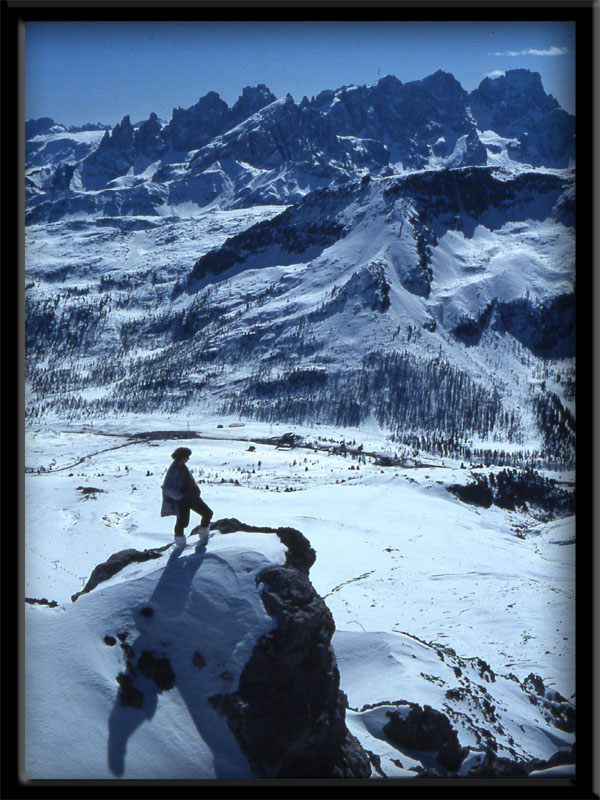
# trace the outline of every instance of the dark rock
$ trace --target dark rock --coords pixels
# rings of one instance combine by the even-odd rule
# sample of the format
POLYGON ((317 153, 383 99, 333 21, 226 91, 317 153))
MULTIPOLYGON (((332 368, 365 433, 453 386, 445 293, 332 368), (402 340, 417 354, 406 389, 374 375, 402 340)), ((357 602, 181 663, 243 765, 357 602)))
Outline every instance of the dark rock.
POLYGON ((128 675, 121 672, 117 677, 117 682, 120 684, 119 699, 122 706, 129 706, 140 709, 143 704, 143 694, 140 690, 133 686, 132 678, 128 675))
POLYGON ((123 550, 110 556, 107 561, 96 566, 82 591, 78 592, 71 597, 72 602, 75 602, 80 595, 90 592, 93 589, 100 583, 107 580, 128 565, 135 562, 143 562, 152 559, 160 558, 162 553, 173 545, 169 544, 159 548, 148 549, 143 551, 132 549, 123 550))
POLYGON ((316 558, 316 554, 310 543, 302 533, 296 529, 287 527, 274 528, 265 526, 253 526, 242 522, 235 518, 224 518, 211 523, 211 529, 225 534, 240 531, 263 533, 276 533, 288 550, 286 558, 286 566, 293 567, 307 575, 316 558))
POLYGON ((257 776, 268 778, 346 778, 369 777, 371 770, 368 757, 345 727, 346 696, 339 690, 339 674, 330 642, 334 629, 333 619, 323 600, 318 596, 306 575, 288 567, 270 567, 260 573, 259 578, 263 585, 262 597, 266 610, 277 619, 277 627, 260 639, 240 678, 236 693, 211 697, 213 706, 226 716, 228 725, 246 754, 257 776))
POLYGON ((125 115, 121 122, 116 124, 111 133, 107 131, 102 139, 100 146, 101 149, 129 150, 133 148, 134 142, 134 129, 131 123, 129 115, 125 115))
POLYGON ((25 602, 29 604, 35 604, 46 605, 51 608, 57 607, 58 605, 57 601, 49 601, 45 598, 38 599, 34 598, 25 598, 25 602))
POLYGON ((169 659, 165 657, 156 657, 152 651, 148 650, 144 650, 141 654, 136 667, 143 676, 154 681, 160 691, 166 691, 173 688, 175 677, 169 659))
POLYGON ((139 613, 143 616, 147 618, 149 618, 153 616, 154 612, 152 608, 150 607, 145 607, 141 609, 139 613))
POLYGON ((192 660, 193 665, 198 668, 202 668, 206 666, 206 662, 202 654, 195 650, 192 660))
POLYGON ((316 559, 316 554, 307 538, 299 531, 293 528, 285 527, 280 527, 275 531, 283 544, 287 547, 288 551, 285 563, 286 567, 292 567, 298 570, 303 574, 308 575, 310 568, 314 563, 316 559))
POLYGON ((153 111, 147 121, 142 124, 135 133, 135 147, 137 152, 151 159, 158 158, 168 150, 168 145, 166 137, 162 131, 162 126, 156 114, 153 111))
POLYGON ((106 645, 109 646, 115 646, 116 642, 116 641, 115 637, 108 635, 106 635, 103 640, 106 645))
POLYGON ((533 673, 531 673, 523 680, 523 688, 526 690, 531 690, 541 697, 545 697, 545 688, 543 680, 540 676, 533 673))
POLYGON ((231 109, 229 116, 228 125, 231 128, 238 124, 277 99, 263 83, 255 87, 246 87, 242 90, 242 94, 238 99, 231 109))
POLYGON ((217 530, 224 534, 240 531, 252 532, 275 533, 277 529, 264 526, 253 526, 242 522, 235 518, 225 518, 212 522, 211 520, 211 530, 217 530))
POLYGON ((387 712, 390 721, 384 726, 383 731, 391 743, 397 747, 436 752, 438 761, 447 770, 454 771, 459 768, 467 752, 459 743, 457 732, 453 729, 447 716, 427 705, 422 708, 418 704, 410 703, 408 712, 398 710, 387 712))

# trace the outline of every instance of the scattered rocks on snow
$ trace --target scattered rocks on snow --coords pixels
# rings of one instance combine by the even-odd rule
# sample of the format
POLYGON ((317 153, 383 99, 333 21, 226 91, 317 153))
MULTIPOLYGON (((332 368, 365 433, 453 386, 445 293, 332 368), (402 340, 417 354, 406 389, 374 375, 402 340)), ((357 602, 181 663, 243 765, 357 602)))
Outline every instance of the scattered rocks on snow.
POLYGON ((51 608, 57 607, 58 603, 55 601, 49 601, 45 598, 38 599, 34 598, 25 598, 25 602, 29 604, 33 604, 46 605, 51 608))

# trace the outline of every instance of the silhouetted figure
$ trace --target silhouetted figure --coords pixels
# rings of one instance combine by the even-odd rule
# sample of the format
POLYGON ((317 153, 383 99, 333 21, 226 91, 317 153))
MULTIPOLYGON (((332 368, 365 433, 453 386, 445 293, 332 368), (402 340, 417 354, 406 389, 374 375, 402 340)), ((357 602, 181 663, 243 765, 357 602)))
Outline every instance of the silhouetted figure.
POLYGON ((201 516, 201 525, 197 532, 202 536, 208 536, 209 524, 214 513, 201 498, 199 489, 186 465, 192 452, 189 448, 179 447, 172 454, 173 462, 169 468, 162 486, 162 501, 161 516, 177 516, 174 533, 177 546, 185 546, 184 530, 189 525, 190 510, 193 510, 201 516))

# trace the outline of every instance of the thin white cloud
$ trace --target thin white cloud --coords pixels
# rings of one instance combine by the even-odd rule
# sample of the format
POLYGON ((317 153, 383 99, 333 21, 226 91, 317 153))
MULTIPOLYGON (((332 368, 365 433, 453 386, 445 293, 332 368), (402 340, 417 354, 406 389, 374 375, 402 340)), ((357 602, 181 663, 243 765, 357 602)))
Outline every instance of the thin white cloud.
POLYGON ((503 70, 494 70, 494 71, 487 73, 486 72, 486 77, 490 78, 492 79, 501 77, 505 75, 507 71, 503 70))
POLYGON ((566 47, 561 47, 553 46, 549 48, 541 50, 532 48, 518 51, 505 51, 490 53, 490 55, 499 56, 509 56, 513 57, 530 55, 539 56, 555 56, 566 55, 570 50, 566 47))

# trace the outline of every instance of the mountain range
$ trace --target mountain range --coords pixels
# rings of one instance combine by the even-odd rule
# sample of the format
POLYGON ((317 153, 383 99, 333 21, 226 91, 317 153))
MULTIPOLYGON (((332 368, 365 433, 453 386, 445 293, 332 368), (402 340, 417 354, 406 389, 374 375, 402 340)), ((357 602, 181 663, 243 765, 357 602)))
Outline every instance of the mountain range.
POLYGON ((409 170, 484 165, 509 161, 536 167, 567 168, 575 159, 575 121, 543 88, 539 73, 515 69, 496 79, 485 78, 473 92, 466 92, 452 75, 441 70, 422 80, 405 83, 390 75, 371 86, 344 86, 295 103, 290 95, 277 99, 265 85, 246 88, 231 109, 215 92, 210 92, 189 109, 176 108, 166 125, 153 112, 146 121, 133 126, 128 115, 100 138, 70 133, 49 119, 27 122, 27 222, 51 221, 73 213, 113 215, 134 212, 156 214, 190 201, 200 206, 217 205, 222 208, 239 208, 259 204, 294 203, 315 188, 341 183, 366 175, 382 177, 409 170))

